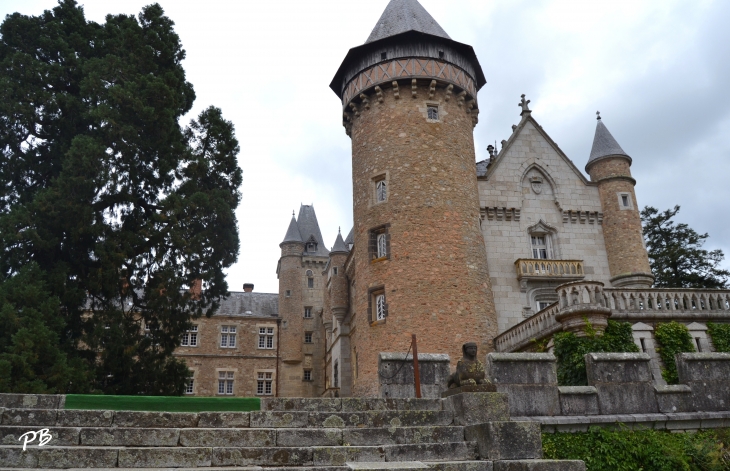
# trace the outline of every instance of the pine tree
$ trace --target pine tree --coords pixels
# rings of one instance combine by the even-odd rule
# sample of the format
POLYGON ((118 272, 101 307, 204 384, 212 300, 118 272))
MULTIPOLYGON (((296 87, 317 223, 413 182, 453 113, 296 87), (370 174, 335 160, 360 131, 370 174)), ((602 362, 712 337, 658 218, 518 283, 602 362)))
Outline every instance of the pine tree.
POLYGON ((182 333, 191 326, 191 318, 214 313, 227 290, 223 270, 235 262, 239 247, 235 210, 240 200, 241 169, 237 166, 238 143, 232 126, 214 106, 205 110, 185 129, 178 120, 191 109, 195 95, 180 62, 186 57, 172 23, 157 3, 144 8, 139 16, 109 15, 103 25, 85 20, 83 9, 73 0, 60 0, 57 7, 38 16, 8 15, 0 29, 0 283, 8 283, 33 264, 48 295, 58 301, 59 326, 58 346, 83 378, 83 371, 91 371, 93 379, 72 389, 125 394, 181 394, 187 372, 184 362, 170 357, 182 333), (195 297, 189 289, 199 279, 204 291, 195 297))
POLYGON ((698 233, 683 223, 677 224, 671 219, 680 211, 680 206, 660 212, 655 208, 648 206, 641 211, 644 236, 656 287, 679 288, 727 288, 730 271, 718 267, 725 257, 720 249, 709 251, 701 249, 709 235, 698 233))

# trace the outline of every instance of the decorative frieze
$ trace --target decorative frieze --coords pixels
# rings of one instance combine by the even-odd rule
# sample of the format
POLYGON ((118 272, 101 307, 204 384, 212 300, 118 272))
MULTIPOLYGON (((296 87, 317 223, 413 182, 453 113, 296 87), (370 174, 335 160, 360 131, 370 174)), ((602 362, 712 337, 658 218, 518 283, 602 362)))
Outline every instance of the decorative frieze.
POLYGON ((382 83, 393 82, 398 79, 415 78, 429 78, 455 85, 468 93, 471 97, 476 97, 477 92, 474 80, 462 69, 452 64, 435 59, 419 58, 402 58, 377 64, 361 72, 350 81, 345 88, 342 99, 345 107, 354 98, 364 91, 382 83))
POLYGON ((602 224, 603 220, 603 213, 596 211, 563 210, 563 223, 579 223, 583 224, 587 223, 592 224, 602 224))
POLYGON ((494 207, 484 207, 480 208, 480 212, 482 219, 495 220, 520 221, 520 216, 521 210, 518 208, 494 207))

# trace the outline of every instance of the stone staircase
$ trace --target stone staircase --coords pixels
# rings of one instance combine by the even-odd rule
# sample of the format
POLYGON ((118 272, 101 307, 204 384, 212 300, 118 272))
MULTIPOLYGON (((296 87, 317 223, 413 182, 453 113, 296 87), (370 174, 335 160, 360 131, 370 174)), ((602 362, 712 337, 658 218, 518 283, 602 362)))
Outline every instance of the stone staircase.
MULTIPOLYGON (((262 410, 255 412, 215 412, 183 413, 25 408, 0 408, 0 470, 31 469, 177 469, 195 468, 228 470, 315 471, 377 470, 496 471, 578 471, 586 469, 581 461, 551 461, 535 459, 535 446, 526 446, 528 456, 519 456, 523 445, 515 434, 513 444, 509 433, 492 438, 492 446, 511 447, 518 451, 507 459, 504 452, 479 443, 485 433, 472 433, 454 417, 459 412, 443 407, 444 401, 439 399, 366 399, 362 398, 298 399, 273 398, 262 400, 262 410), (24 450, 21 434, 47 429, 52 439, 40 447, 37 440, 29 442, 24 450)), ((490 424, 519 424, 505 421, 490 424)), ((501 427, 491 427, 492 434, 501 427)))

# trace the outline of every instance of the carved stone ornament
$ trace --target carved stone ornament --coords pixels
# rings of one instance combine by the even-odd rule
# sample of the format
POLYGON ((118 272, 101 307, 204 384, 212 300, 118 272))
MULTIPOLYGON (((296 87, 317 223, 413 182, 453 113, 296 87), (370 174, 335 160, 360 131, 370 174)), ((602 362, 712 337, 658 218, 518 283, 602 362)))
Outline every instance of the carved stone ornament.
POLYGON ((540 194, 542 191, 543 182, 542 178, 538 177, 531 177, 530 180, 532 190, 537 194, 540 194))
POLYGON ((485 378, 485 369, 483 363, 476 359, 477 353, 477 347, 476 343, 464 343, 462 347, 463 355, 462 359, 458 361, 456 371, 448 377, 448 389, 466 386, 474 386, 489 383, 485 378))

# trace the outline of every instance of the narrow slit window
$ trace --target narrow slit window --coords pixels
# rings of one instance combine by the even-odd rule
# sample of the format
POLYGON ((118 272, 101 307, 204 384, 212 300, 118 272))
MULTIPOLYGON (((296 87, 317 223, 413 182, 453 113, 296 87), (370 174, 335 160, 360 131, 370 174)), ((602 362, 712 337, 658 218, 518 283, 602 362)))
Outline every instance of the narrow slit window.
POLYGON ((382 233, 377 235, 377 258, 387 257, 387 235, 384 233, 382 233))
POLYGON ((386 318, 386 309, 385 294, 377 294, 376 297, 376 316, 377 314, 376 320, 382 320, 386 318))
POLYGON ((381 202, 386 201, 387 197, 387 184, 385 180, 383 179, 384 180, 379 180, 376 184, 376 198, 377 202, 381 202))
POLYGON ((640 338, 641 349, 645 354, 646 350, 645 340, 644 338, 640 338))
POLYGON ((387 58, 387 52, 381 52, 381 60, 386 60, 387 58))
POLYGON ((624 207, 628 207, 629 206, 629 202, 628 195, 622 195, 621 198, 622 198, 622 202, 624 207))

